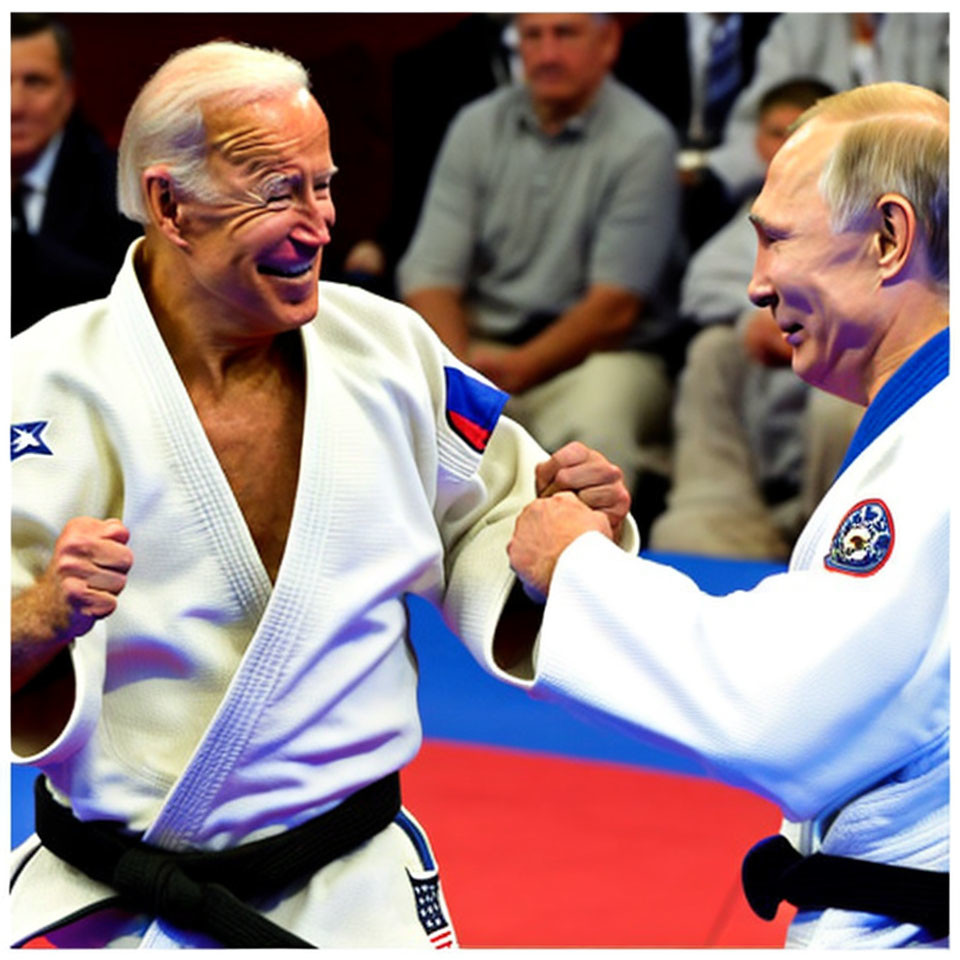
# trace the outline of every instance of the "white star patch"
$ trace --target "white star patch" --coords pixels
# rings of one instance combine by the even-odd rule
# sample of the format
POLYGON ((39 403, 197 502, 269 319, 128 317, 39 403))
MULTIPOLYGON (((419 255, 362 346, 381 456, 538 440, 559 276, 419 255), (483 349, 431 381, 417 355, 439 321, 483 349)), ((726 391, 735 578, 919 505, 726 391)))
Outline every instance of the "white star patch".
POLYGON ((53 452, 47 445, 42 436, 44 429, 49 425, 49 421, 42 421, 27 422, 11 425, 10 439, 11 447, 11 462, 26 454, 45 455, 52 456, 53 452))

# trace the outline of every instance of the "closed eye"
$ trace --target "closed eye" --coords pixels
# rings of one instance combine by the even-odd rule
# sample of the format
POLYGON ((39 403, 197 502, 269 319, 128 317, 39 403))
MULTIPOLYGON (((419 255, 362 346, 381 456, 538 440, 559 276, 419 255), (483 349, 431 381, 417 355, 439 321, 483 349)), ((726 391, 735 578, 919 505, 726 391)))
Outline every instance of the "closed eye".
POLYGON ((765 245, 769 246, 786 239, 788 235, 786 231, 774 227, 759 217, 753 214, 749 214, 748 218, 754 227, 760 242, 765 245))

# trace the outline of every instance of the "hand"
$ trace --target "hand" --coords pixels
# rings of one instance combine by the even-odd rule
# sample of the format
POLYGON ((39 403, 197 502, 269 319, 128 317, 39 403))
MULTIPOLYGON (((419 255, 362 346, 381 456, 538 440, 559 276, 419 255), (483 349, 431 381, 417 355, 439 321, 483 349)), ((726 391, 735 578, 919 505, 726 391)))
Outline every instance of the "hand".
POLYGON ((466 356, 467 362, 504 391, 513 394, 520 393, 532 385, 526 368, 522 361, 522 355, 517 347, 504 346, 487 341, 471 343, 466 356))
POLYGON ((744 347, 749 356, 761 364, 772 367, 791 366, 793 349, 786 341, 769 308, 763 308, 755 311, 747 321, 744 330, 744 347))
POLYGON ((556 451, 549 460, 537 465, 535 469, 536 486, 539 497, 549 497, 561 491, 572 491, 587 506, 606 514, 614 541, 619 540, 622 525, 630 509, 631 496, 624 483, 622 470, 598 452, 577 441, 573 441, 556 451))
POLYGON ((133 564, 133 554, 127 546, 130 531, 117 519, 100 520, 88 517, 79 517, 71 520, 65 525, 54 547, 53 555, 44 577, 56 590, 66 608, 69 624, 65 632, 72 637, 82 636, 90 630, 94 622, 113 613, 117 605, 117 598, 126 585, 127 574, 133 564))
POLYGON ((344 261, 343 270, 347 273, 360 273, 381 276, 386 272, 386 258, 384 253, 377 243, 371 240, 364 240, 357 243, 350 249, 344 261))
POLYGON ((556 562, 565 548, 583 533, 596 530, 612 538, 610 523, 604 512, 591 509, 570 492, 560 492, 550 497, 534 500, 522 511, 517 520, 513 536, 507 548, 511 566, 529 592, 544 597, 548 594, 556 562))
POLYGON ((126 586, 126 575, 132 565, 133 556, 127 545, 130 533, 118 519, 101 520, 78 516, 65 525, 54 546, 53 555, 45 572, 32 586, 15 596, 11 603, 11 692, 16 693, 51 662, 70 641, 89 632, 96 620, 109 616, 116 609, 118 596, 126 586))

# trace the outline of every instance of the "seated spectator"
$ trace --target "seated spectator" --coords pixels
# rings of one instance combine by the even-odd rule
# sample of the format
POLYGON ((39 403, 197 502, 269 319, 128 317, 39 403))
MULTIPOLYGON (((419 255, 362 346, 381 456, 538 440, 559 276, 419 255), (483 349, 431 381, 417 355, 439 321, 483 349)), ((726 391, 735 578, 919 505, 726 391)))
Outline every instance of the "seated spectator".
POLYGON ((477 13, 466 16, 425 43, 399 53, 394 60, 390 80, 394 141, 392 156, 390 209, 372 237, 353 244, 344 259, 342 280, 387 296, 395 295, 393 281, 397 263, 409 244, 420 212, 433 164, 450 123, 460 108, 503 85, 522 79, 511 14, 477 13))
POLYGON ((719 143, 729 111, 738 94, 752 80, 757 48, 778 13, 711 13, 698 11, 682 13, 659 12, 648 14, 627 29, 614 74, 667 117, 673 125, 683 148, 678 156, 678 170, 683 186, 683 233, 691 252, 730 218, 736 209, 717 180, 697 164, 700 152, 719 143))
POLYGON ((15 334, 55 309, 104 296, 109 290, 129 243, 142 231, 117 212, 115 157, 75 107, 72 44, 64 25, 42 14, 11 14, 11 172, 12 196, 11 291, 11 330, 15 334))
POLYGON ((814 77, 839 91, 879 81, 902 81, 926 87, 948 98, 949 94, 949 13, 789 13, 781 14, 758 49, 754 77, 734 103, 724 131, 723 143, 709 151, 703 160, 735 201, 756 190, 765 172, 751 147, 757 107, 764 91, 794 76, 814 77))
POLYGON ((402 298, 424 316, 453 351, 513 396, 507 408, 549 451, 576 437, 620 465, 630 486, 640 470, 666 471, 671 383, 656 345, 670 325, 660 285, 673 250, 677 222, 676 139, 665 118, 609 75, 619 47, 620 27, 611 15, 535 13, 515 18, 526 83, 502 88, 462 109, 449 129, 436 164, 414 238, 397 271, 402 298))
MULTIPOLYGON (((791 347, 786 344, 769 308, 755 309, 746 294, 756 253, 756 235, 747 217, 752 197, 735 217, 700 249, 691 261, 681 289, 681 314, 707 328, 692 341, 684 370, 679 380, 674 418, 675 437, 673 483, 665 511, 652 526, 651 545, 655 550, 751 558, 787 559, 795 538, 831 483, 862 413, 861 407, 807 386, 790 368, 791 347)), ((833 91, 819 81, 800 79, 776 86, 763 97, 755 127, 755 149, 762 163, 768 165, 802 111, 833 91)))

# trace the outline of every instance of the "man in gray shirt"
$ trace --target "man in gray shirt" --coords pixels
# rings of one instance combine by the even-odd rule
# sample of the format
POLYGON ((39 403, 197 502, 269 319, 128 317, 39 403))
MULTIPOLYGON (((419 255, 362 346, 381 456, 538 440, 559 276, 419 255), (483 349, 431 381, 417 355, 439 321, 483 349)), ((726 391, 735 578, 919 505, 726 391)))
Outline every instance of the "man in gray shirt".
POLYGON ((668 321, 657 294, 675 242, 677 225, 676 140, 670 124, 646 103, 608 75, 619 49, 620 33, 615 19, 604 14, 518 14, 516 22, 526 82, 491 93, 464 108, 452 123, 436 163, 416 233, 398 269, 398 286, 403 299, 422 314, 456 353, 514 396, 508 409, 548 450, 579 438, 621 466, 629 486, 640 469, 664 469, 662 445, 668 429, 671 391, 663 360, 653 350, 668 321))

